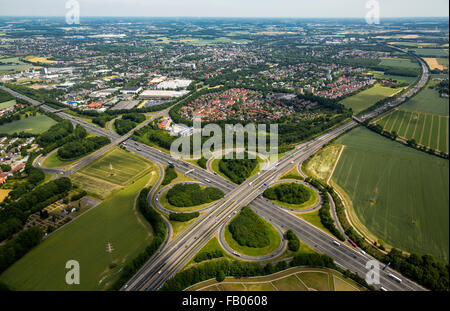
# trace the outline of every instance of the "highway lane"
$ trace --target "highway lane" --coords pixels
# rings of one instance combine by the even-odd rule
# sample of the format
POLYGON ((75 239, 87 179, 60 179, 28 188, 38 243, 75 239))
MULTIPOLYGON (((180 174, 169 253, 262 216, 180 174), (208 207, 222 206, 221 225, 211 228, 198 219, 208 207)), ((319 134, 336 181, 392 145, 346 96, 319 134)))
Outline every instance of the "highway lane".
MULTIPOLYGON (((290 168, 292 158, 295 161, 300 159, 298 155, 293 157, 287 156, 282 159, 283 163, 278 170, 268 170, 265 174, 257 175, 252 182, 255 187, 249 187, 247 182, 239 187, 234 193, 238 195, 227 199, 232 202, 231 207, 225 204, 223 208, 219 207, 213 212, 231 216, 232 212, 248 204, 261 193, 261 189, 258 189, 266 184, 276 180, 290 168)), ((313 148, 300 151, 300 156, 304 159, 319 149, 325 143, 330 139, 334 138, 347 129, 356 126, 356 122, 349 122, 349 123, 330 132, 315 140, 313 148)), ((148 265, 153 267, 162 268, 163 266, 168 267, 170 271, 180 269, 180 259, 178 254, 173 254, 174 249, 164 250, 168 253, 164 260, 164 265, 161 261, 148 265)), ((166 274, 154 276, 150 275, 155 272, 155 268, 140 272, 148 276, 138 277, 139 280, 151 278, 146 284, 145 288, 151 287, 156 288, 167 278, 166 274)), ((196 228, 195 232, 205 232, 204 228, 208 229, 210 225, 210 221, 206 222, 201 221, 196 228)), ((192 233, 188 233, 183 241, 185 245, 189 245, 193 242, 192 237, 192 233)), ((128 285, 130 290, 137 289, 141 286, 142 282, 136 285, 132 283, 128 285)), ((217 232, 218 226, 213 224, 213 227, 217 232)), ((188 257, 195 255, 190 252, 188 257)), ((177 245, 174 245, 176 251, 177 245)), ((224 221, 228 220, 225 217, 224 221)))

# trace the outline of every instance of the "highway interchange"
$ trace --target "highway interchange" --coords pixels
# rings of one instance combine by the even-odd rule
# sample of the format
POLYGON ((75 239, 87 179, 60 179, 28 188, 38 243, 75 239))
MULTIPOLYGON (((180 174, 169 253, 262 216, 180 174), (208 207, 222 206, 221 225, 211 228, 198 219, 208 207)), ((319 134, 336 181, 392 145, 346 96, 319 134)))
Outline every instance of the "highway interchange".
MULTIPOLYGON (((212 237, 216 236, 232 217, 244 206, 250 206, 255 212, 275 226, 284 230, 292 229, 301 240, 319 252, 330 256, 340 268, 350 270, 364 277, 368 271, 366 267, 367 262, 374 259, 357 249, 343 244, 337 246, 333 237, 324 232, 279 206, 258 196, 268 187, 275 182, 293 167, 297 166, 319 150, 327 143, 359 124, 354 121, 350 121, 309 142, 298 146, 292 153, 281 158, 275 166, 256 175, 239 186, 223 178, 184 161, 172 158, 169 154, 143 144, 130 140, 133 131, 123 136, 99 127, 59 110, 50 107, 4 87, 0 88, 19 98, 70 121, 74 124, 80 124, 93 134, 110 138, 111 144, 77 162, 65 171, 43 169, 47 172, 64 176, 70 175, 99 157, 115 146, 121 144, 130 151, 138 154, 156 163, 162 172, 162 166, 172 162, 180 174, 188 172, 190 177, 202 183, 217 187, 226 193, 225 197, 209 209, 184 231, 169 243, 172 229, 168 228, 168 238, 158 251, 122 289, 127 291, 160 289, 166 281, 175 275, 212 237)), ((407 279, 394 270, 388 268, 380 273, 380 286, 389 291, 423 291, 423 287, 407 279), (401 284, 388 275, 392 274, 402 279, 401 284)), ((416 86, 406 95, 360 118, 354 118, 359 122, 372 118, 392 107, 398 105, 421 89, 428 79, 428 69, 421 59, 418 58, 424 68, 422 77, 416 86)), ((153 198, 157 185, 151 191, 149 198, 153 198)), ((155 114, 154 118, 164 114, 168 110, 155 114)), ((140 124, 139 128, 148 124, 152 119, 140 124)), ((333 207, 333 218, 337 219, 333 207)), ((161 183, 162 173, 157 184, 161 183)), ((337 227, 342 230, 338 222, 337 227)), ((170 224, 165 219, 166 225, 170 224)), ((334 207, 333 201, 329 200, 334 207)))

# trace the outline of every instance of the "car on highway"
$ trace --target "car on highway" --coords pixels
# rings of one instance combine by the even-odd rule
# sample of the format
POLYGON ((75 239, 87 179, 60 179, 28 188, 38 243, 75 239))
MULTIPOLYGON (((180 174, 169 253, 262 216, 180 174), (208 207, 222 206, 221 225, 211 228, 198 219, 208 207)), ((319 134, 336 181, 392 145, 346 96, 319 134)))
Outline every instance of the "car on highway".
POLYGON ((337 246, 338 246, 342 245, 338 242, 334 240, 333 243, 334 244, 337 246))
POLYGON ((143 150, 139 148, 135 148, 138 150, 136 151, 141 151, 143 150))

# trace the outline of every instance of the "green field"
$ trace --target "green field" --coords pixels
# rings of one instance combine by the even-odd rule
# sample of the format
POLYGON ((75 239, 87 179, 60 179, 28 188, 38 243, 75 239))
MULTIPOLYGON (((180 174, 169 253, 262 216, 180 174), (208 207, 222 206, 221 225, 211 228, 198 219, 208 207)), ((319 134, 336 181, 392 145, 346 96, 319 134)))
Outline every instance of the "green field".
POLYGON ((7 57, 5 58, 0 58, 0 72, 3 71, 15 71, 26 70, 34 66, 28 64, 21 61, 20 61, 18 57, 7 57))
POLYGON ((0 110, 3 109, 11 107, 15 105, 16 105, 16 100, 11 100, 9 101, 0 103, 0 110))
POLYGON ((448 49, 435 49, 423 48, 419 48, 417 49, 411 49, 415 52, 414 53, 420 56, 441 57, 448 57, 449 55, 448 49))
POLYGON ((185 290, 190 291, 362 291, 364 289, 351 280, 345 277, 336 271, 327 269, 300 267, 296 267, 266 276, 245 278, 243 279, 228 277, 224 281, 219 283, 214 279, 205 281, 194 285, 185 290))
POLYGON ((449 116, 449 99, 440 97, 438 92, 434 90, 427 87, 422 90, 415 96, 410 99, 405 103, 401 105, 402 109, 413 111, 430 113, 444 115, 449 116))
POLYGON ((148 170, 151 166, 151 163, 138 155, 125 151, 119 148, 115 148, 94 162, 82 169, 80 172, 87 175, 120 185, 125 185, 137 176, 148 170))
POLYGON ((380 100, 390 96, 400 91, 400 89, 393 89, 388 87, 384 87, 378 84, 371 88, 358 93, 358 94, 349 97, 340 102, 344 106, 353 110, 354 114, 357 114, 362 111, 374 105, 380 100))
POLYGON ((406 140, 413 139, 419 144, 428 148, 441 151, 448 154, 448 146, 449 120, 448 116, 420 112, 416 112, 399 109, 388 114, 376 123, 382 126, 385 131, 392 132, 396 132, 398 136, 406 140))
POLYGON ((153 166, 149 161, 135 154, 123 150, 119 148, 115 148, 71 176, 72 181, 77 185, 91 194, 103 200, 114 191, 129 183, 134 179, 147 173, 153 166))
POLYGON ((12 266, 1 275, 0 280, 15 290, 40 290, 44 291, 59 290, 106 290, 117 278, 122 267, 133 259, 150 243, 152 235, 148 224, 134 209, 134 202, 141 189, 149 183, 155 184, 157 175, 147 174, 129 186, 119 191, 96 207, 53 234, 12 266), (67 260, 77 260, 80 265, 80 285, 66 285, 65 280, 65 275, 68 271, 65 267, 67 260), (112 252, 107 252, 108 242, 112 248, 112 252))
POLYGON ((44 132, 48 130, 51 126, 57 123, 57 122, 45 115, 36 115, 38 116, 33 116, 1 125, 0 128, 0 133, 4 133, 9 134, 24 132, 35 134, 39 134, 44 132))
POLYGON ((392 58, 384 58, 379 64, 379 66, 389 67, 406 68, 418 68, 419 66, 417 62, 409 60, 410 59, 392 58))
POLYGON ((411 85, 415 83, 414 82, 418 80, 418 78, 416 77, 401 76, 395 75, 386 74, 382 73, 383 74, 379 74, 375 75, 376 78, 385 79, 390 79, 395 80, 399 82, 405 82, 411 85))
POLYGON ((348 198, 347 204, 352 204, 348 210, 352 221, 358 229, 369 236, 374 235, 391 245, 410 252, 416 252, 421 254, 430 253, 445 261, 449 258, 449 161, 445 160, 405 146, 387 139, 364 128, 358 128, 338 139, 336 143, 346 145, 332 178, 333 183, 338 185, 345 192, 344 196, 348 198))

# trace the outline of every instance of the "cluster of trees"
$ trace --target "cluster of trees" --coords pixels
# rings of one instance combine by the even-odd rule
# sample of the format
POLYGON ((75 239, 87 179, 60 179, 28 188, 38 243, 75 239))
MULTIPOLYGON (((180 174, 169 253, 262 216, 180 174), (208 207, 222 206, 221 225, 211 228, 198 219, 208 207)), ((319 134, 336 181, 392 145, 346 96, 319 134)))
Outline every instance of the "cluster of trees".
POLYGON ((448 79, 441 81, 441 82, 433 87, 434 86, 430 86, 430 88, 434 88, 438 91, 441 96, 444 94, 449 94, 449 79, 448 79))
POLYGON ((325 191, 322 194, 323 199, 323 203, 322 206, 319 211, 319 215, 321 222, 325 228, 326 228, 335 236, 341 241, 345 241, 345 238, 342 233, 338 230, 330 213, 330 203, 328 195, 325 191))
POLYGON ((43 233, 41 229, 37 227, 32 227, 20 233, 12 239, 4 244, 0 246, 0 274, 3 272, 14 263, 25 255, 29 251, 33 248, 40 243, 43 233))
POLYGON ((207 167, 207 159, 203 157, 201 158, 198 160, 197 159, 197 163, 201 168, 206 169, 207 167))
POLYGON ((168 150, 170 150, 172 144, 176 137, 172 136, 166 131, 161 130, 153 127, 149 125, 138 130, 134 132, 135 139, 147 144, 147 141, 154 143, 158 146, 168 150))
POLYGON ((116 132, 120 135, 125 135, 136 127, 136 125, 146 120, 145 115, 137 113, 128 113, 130 114, 123 115, 121 119, 117 119, 114 124, 115 124, 116 132))
POLYGON ((400 250, 396 249, 392 249, 387 256, 385 260, 391 263, 390 266, 400 272, 407 277, 417 281, 424 286, 434 291, 449 291, 449 265, 443 262, 436 261, 434 257, 430 255, 426 255, 420 256, 414 253, 408 256, 404 256, 400 250))
POLYGON ((299 250, 300 246, 300 241, 293 231, 291 229, 286 232, 285 236, 288 241, 288 249, 293 252, 297 252, 299 250))
POLYGON ((109 138, 105 137, 100 137, 91 137, 69 142, 62 146, 57 152, 59 157, 66 160, 73 159, 77 158, 90 153, 101 148, 102 147, 107 145, 111 142, 109 138))
POLYGON ((266 199, 275 200, 291 204, 301 204, 309 200, 311 196, 310 192, 308 190, 304 185, 296 183, 284 183, 282 184, 276 185, 272 187, 265 190, 263 194, 266 199))
POLYGON ((159 248, 165 240, 167 230, 163 219, 160 214, 155 211, 148 203, 147 199, 150 189, 146 188, 140 192, 137 203, 138 208, 145 218, 152 226, 154 234, 151 244, 131 262, 124 267, 118 280, 112 285, 111 290, 119 290, 148 260, 159 248))
POLYGON ((163 179, 161 184, 163 185, 167 185, 171 183, 178 175, 173 165, 168 165, 165 169, 164 179, 163 179))
POLYGON ((170 213, 169 218, 169 220, 174 221, 182 222, 186 222, 192 219, 196 218, 201 214, 198 212, 194 212, 192 213, 170 213))
POLYGON ((20 85, 14 84, 5 84, 6 87, 17 92, 42 103, 48 104, 57 108, 66 107, 65 105, 60 103, 54 99, 60 95, 64 95, 65 91, 60 89, 37 90, 20 85))
POLYGON ((279 146, 290 145, 302 141, 322 132, 327 129, 332 127, 344 121, 352 116, 352 112, 347 110, 344 113, 332 116, 323 116, 315 118, 311 120, 303 120, 298 122, 298 123, 280 124, 278 128, 279 138, 279 146))
POLYGON ((73 187, 69 178, 61 178, 49 182, 41 186, 36 187, 34 190, 22 194, 18 200, 7 200, 6 202, 2 202, 0 206, 0 241, 11 238, 13 234, 14 234, 21 230, 27 219, 29 214, 37 212, 67 195, 68 191, 73 187))
POLYGON ((78 193, 73 195, 72 197, 71 195, 70 201, 73 202, 78 200, 82 198, 87 195, 87 192, 84 190, 83 190, 79 192, 78 193))
POLYGON ((114 117, 114 116, 107 114, 102 114, 93 118, 92 117, 92 122, 95 124, 99 125, 100 127, 104 128, 107 122, 111 121, 114 117))
POLYGON ((186 183, 184 184, 178 184, 173 187, 168 191, 167 196, 168 202, 172 205, 179 207, 186 207, 195 206, 215 201, 223 197, 224 193, 219 189, 212 187, 207 187, 202 189, 199 184, 186 183))
POLYGON ((313 254, 297 254, 290 263, 283 261, 278 262, 275 266, 270 263, 266 265, 254 262, 233 261, 225 259, 210 261, 203 263, 182 271, 166 282, 161 290, 164 291, 182 291, 188 287, 198 283, 215 277, 218 281, 222 281, 226 276, 240 278, 270 275, 287 269, 293 267, 302 266, 323 267, 338 270, 336 271, 344 272, 344 276, 352 279, 369 289, 373 290, 374 288, 368 285, 365 280, 358 275, 354 274, 349 271, 344 271, 335 265, 333 259, 326 255, 313 253, 313 254))
POLYGON ((73 133, 74 129, 72 123, 68 120, 64 120, 54 125, 37 137, 36 141, 40 146, 44 148, 44 153, 47 153, 56 148, 62 145, 65 141, 64 139, 73 133))
POLYGON ((14 97, 7 92, 2 90, 0 90, 0 103, 6 102, 9 101, 14 100, 14 97))
POLYGON ((217 258, 220 258, 224 256, 224 254, 222 250, 218 249, 216 250, 208 251, 204 251, 197 254, 193 259, 196 263, 217 258))
POLYGON ((91 137, 87 138, 88 134, 85 128, 81 125, 77 125, 74 130, 72 123, 68 120, 64 120, 54 125, 47 131, 38 136, 37 143, 44 148, 43 153, 45 154, 53 150, 58 147, 62 146, 58 151, 58 156, 62 159, 68 160, 80 157, 96 150, 110 143, 110 139, 106 137, 91 137))
POLYGON ((250 207, 244 207, 239 214, 239 215, 232 220, 229 226, 229 231, 231 232, 232 236, 241 246, 245 246, 255 248, 261 248, 270 245, 270 240, 267 226, 261 218, 256 214, 252 211, 250 207))
POLYGON ((258 159, 249 159, 248 153, 246 151, 243 159, 238 159, 236 153, 233 153, 233 159, 228 159, 224 158, 219 161, 219 170, 229 178, 233 182, 237 184, 242 184, 251 174, 258 164, 258 159))

